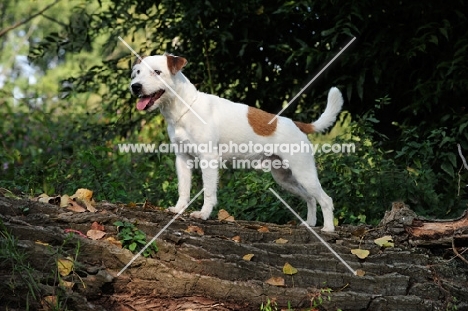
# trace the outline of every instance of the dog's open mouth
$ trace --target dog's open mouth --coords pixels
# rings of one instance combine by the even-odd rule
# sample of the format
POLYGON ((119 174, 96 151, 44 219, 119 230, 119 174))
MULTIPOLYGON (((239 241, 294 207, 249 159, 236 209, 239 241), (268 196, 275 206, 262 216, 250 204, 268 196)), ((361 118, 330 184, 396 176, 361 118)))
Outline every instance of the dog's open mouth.
POLYGON ((153 94, 140 96, 140 98, 137 103, 137 109, 140 110, 144 110, 148 109, 153 106, 158 99, 164 94, 165 90, 161 89, 160 90, 154 93, 153 94))

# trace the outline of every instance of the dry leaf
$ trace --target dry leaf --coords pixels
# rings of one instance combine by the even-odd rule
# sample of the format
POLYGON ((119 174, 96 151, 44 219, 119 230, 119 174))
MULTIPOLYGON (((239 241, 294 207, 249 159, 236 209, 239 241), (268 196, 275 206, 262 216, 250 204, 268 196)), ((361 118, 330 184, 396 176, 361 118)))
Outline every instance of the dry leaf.
POLYGON ((365 271, 360 269, 358 269, 355 271, 357 276, 361 277, 365 275, 365 271))
POLYGON ((105 241, 109 241, 108 242, 121 248, 122 248, 122 242, 118 240, 117 240, 113 237, 109 237, 105 239, 105 241))
POLYGON ((251 261, 251 260, 254 256, 254 254, 247 254, 243 256, 243 260, 250 261, 251 261))
POLYGON ((54 197, 50 197, 46 194, 41 194, 39 197, 38 201, 44 203, 48 203, 54 205, 59 205, 60 203, 60 197, 58 196, 54 197))
POLYGON ((66 193, 65 195, 61 196, 60 199, 60 206, 61 208, 65 208, 68 207, 69 202, 70 198, 66 193))
POLYGON ((362 237, 366 232, 367 231, 365 227, 361 227, 356 230, 350 233, 354 236, 358 237, 362 237))
POLYGON ((0 195, 3 195, 5 197, 10 198, 21 199, 13 193, 7 189, 3 188, 0 188, 0 195))
POLYGON ((134 202, 131 202, 127 204, 127 207, 132 208, 136 208, 137 206, 138 205, 134 202))
POLYGON ((100 230, 96 230, 92 229, 90 231, 89 229, 86 235, 88 235, 86 236, 93 240, 98 240, 102 238, 103 238, 106 233, 100 230))
POLYGON ((238 243, 242 242, 241 241, 241 237, 239 236, 235 236, 231 239, 234 241, 238 243))
POLYGON ((265 283, 276 286, 285 286, 285 282, 284 278, 280 277, 272 277, 266 281, 265 282, 265 283))
POLYGON ((226 221, 231 222, 235 221, 234 217, 229 214, 226 210, 222 209, 218 211, 218 220, 221 221, 226 221))
POLYGON ((81 213, 86 211, 86 209, 84 208, 75 201, 70 198, 69 199, 68 205, 67 209, 72 211, 75 212, 81 213))
POLYGON ((288 240, 287 239, 279 238, 276 240, 275 239, 275 243, 280 244, 284 244, 288 243, 288 240))
POLYGON ((263 226, 262 226, 258 229, 257 230, 257 231, 262 233, 269 232, 270 232, 268 228, 269 227, 263 226))
POLYGON ((375 243, 381 247, 394 247, 393 239, 392 237, 388 235, 374 240, 375 243))
POLYGON ((83 188, 79 188, 72 197, 73 198, 78 198, 83 200, 92 201, 93 191, 83 188))
POLYGON ((199 235, 204 235, 204 233, 203 229, 197 226, 188 226, 188 228, 184 231, 190 233, 194 232, 192 233, 197 233, 199 235))
POLYGON ((41 303, 42 307, 45 311, 54 310, 57 305, 57 296, 46 296, 41 299, 41 303))
POLYGON ((69 257, 65 258, 62 258, 58 259, 57 264, 58 272, 59 272, 61 276, 66 276, 70 274, 73 269, 74 264, 72 259, 69 257))
POLYGON ((36 239, 35 244, 46 246, 50 246, 49 245, 48 243, 37 240, 36 239))
POLYGON ((298 271, 298 270, 288 263, 286 262, 284 266, 283 267, 283 273, 288 275, 292 275, 297 273, 298 271))
POLYGON ((361 259, 365 259, 370 254, 369 250, 361 249, 351 249, 351 253, 355 255, 359 258, 361 259))
POLYGON ((70 290, 72 289, 75 283, 73 282, 64 281, 64 280, 60 278, 59 281, 59 285, 64 288, 70 290))
POLYGON ((77 190, 75 194, 71 196, 72 199, 79 202, 86 206, 86 209, 94 214, 97 210, 94 208, 92 199, 93 193, 94 192, 88 189, 81 188, 77 190))
POLYGON ((93 222, 91 225, 91 229, 96 230, 105 231, 105 229, 104 225, 100 224, 97 222, 93 222))

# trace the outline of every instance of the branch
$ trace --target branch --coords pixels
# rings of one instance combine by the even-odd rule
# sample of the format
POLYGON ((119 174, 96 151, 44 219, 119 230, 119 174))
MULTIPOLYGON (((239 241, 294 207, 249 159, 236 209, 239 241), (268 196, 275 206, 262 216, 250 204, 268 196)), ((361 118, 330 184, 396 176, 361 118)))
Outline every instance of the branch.
POLYGON ((56 1, 50 4, 41 10, 33 14, 27 18, 12 25, 8 27, 1 30, 0 33, 0 38, 7 34, 10 31, 17 28, 22 25, 26 24, 27 23, 36 17, 40 15, 47 10, 59 2, 61 0, 56 0, 56 1))
POLYGON ((462 153, 460 144, 457 144, 459 154, 461 158, 465 168, 466 169, 468 170, 468 165, 465 158, 462 153))

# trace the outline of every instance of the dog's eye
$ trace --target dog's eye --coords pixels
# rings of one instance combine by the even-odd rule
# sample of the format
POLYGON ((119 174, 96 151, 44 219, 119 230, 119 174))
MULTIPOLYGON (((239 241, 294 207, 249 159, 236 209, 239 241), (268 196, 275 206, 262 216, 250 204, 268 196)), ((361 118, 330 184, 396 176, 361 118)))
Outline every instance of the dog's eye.
POLYGON ((140 70, 137 70, 137 74, 140 74, 140 70))
POLYGON ((159 70, 154 70, 154 72, 158 75, 162 74, 161 73, 161 71, 159 70))

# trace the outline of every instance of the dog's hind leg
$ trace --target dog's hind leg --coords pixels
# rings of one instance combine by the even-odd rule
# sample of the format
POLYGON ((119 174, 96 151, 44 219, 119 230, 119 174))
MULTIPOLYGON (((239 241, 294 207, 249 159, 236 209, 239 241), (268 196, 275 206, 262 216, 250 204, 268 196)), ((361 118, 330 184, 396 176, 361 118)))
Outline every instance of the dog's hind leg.
POLYGON ((288 170, 282 169, 272 169, 272 174, 275 180, 286 190, 303 198, 307 203, 308 209, 307 220, 307 224, 311 226, 316 226, 316 203, 318 202, 321 206, 324 222, 324 226, 321 231, 334 232, 333 215, 333 200, 324 192, 318 179, 314 163, 304 163, 300 165, 296 162, 289 161, 290 166, 288 170), (307 166, 307 170, 303 168, 307 166))
POLYGON ((178 189, 179 197, 176 206, 168 208, 171 212, 176 213, 180 212, 186 205, 190 199, 191 180, 192 174, 192 170, 189 166, 187 161, 192 159, 189 155, 183 154, 178 154, 176 157, 176 168, 178 179, 178 189))
MULTIPOLYGON (((320 204, 323 216, 324 224, 322 231, 333 232, 334 230, 334 224, 333 222, 334 218, 333 213, 334 207, 332 198, 328 196, 322 188, 320 183, 318 179, 316 171, 314 166, 313 171, 309 170, 302 170, 299 172, 293 172, 295 178, 300 185, 304 188, 307 193, 309 197, 315 198, 319 204, 320 204)), ((313 213, 313 215, 308 215, 307 219, 315 219, 316 215, 314 209, 309 208, 309 213, 313 213)))
POLYGON ((295 195, 296 195, 304 199, 307 203, 308 210, 306 223, 313 227, 316 225, 316 200, 313 196, 309 195, 307 191, 297 181, 294 177, 289 169, 280 168, 278 169, 272 168, 271 172, 274 179, 281 187, 295 195))

